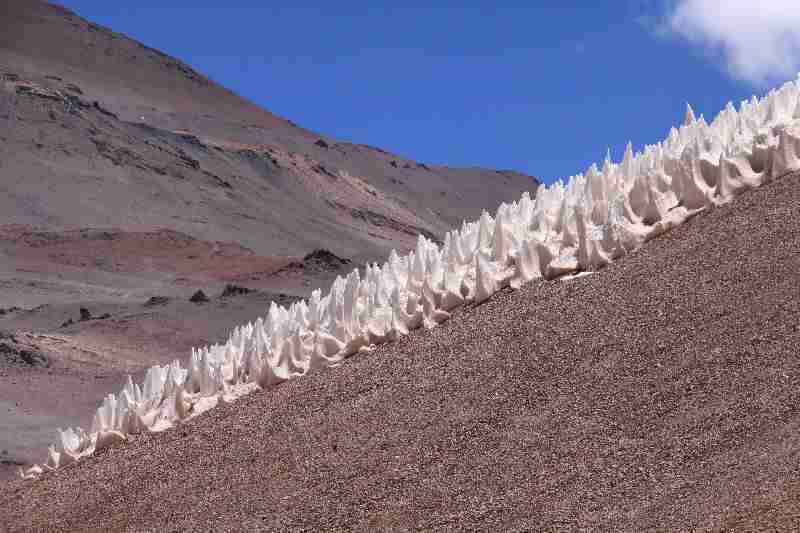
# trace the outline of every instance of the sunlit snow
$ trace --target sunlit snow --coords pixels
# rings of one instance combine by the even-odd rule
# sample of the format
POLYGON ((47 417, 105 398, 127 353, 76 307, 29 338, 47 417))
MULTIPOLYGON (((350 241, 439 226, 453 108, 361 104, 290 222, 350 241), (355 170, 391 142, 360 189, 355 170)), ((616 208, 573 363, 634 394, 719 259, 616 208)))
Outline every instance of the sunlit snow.
POLYGON ((800 79, 770 92, 765 98, 743 102, 737 110, 731 103, 709 124, 688 108, 683 126, 671 129, 665 140, 634 155, 630 144, 620 164, 606 159, 600 168, 594 165, 583 174, 538 190, 534 201, 526 192, 517 203, 500 205, 494 218, 484 211, 481 218, 447 234, 442 247, 420 235, 416 250, 402 257, 393 251, 384 265, 367 265, 363 279, 357 270, 335 281, 327 295, 315 290, 310 299, 285 308, 272 304, 265 317, 235 329, 225 344, 194 348, 188 362, 151 367, 141 385, 129 380, 119 395, 109 394, 97 410, 90 430, 76 429, 59 430, 58 442, 50 447, 46 462, 19 472, 27 480, 80 459, 138 432, 164 430, 216 406, 219 401, 229 402, 256 389, 268 387, 301 376, 318 367, 333 365, 360 351, 393 340, 419 327, 431 328, 448 319, 450 311, 466 302, 481 303, 506 286, 515 287, 537 278, 551 279, 594 271, 699 212, 729 201, 737 194, 800 168, 800 79))

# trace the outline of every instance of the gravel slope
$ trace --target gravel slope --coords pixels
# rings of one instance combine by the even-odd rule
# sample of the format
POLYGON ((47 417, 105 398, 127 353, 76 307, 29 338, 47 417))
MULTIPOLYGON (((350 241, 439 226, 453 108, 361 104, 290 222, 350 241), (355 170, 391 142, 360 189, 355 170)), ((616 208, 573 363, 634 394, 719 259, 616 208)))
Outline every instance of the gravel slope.
POLYGON ((455 319, 430 332, 422 332, 332 369, 253 395, 164 434, 138 437, 137 442, 32 482, 0 485, 0 504, 8 529, 115 530, 421 530, 787 530, 800 528, 800 396, 800 219, 800 176, 794 174, 741 197, 731 205, 700 216, 597 274, 572 280, 530 284, 520 291, 500 294, 482 306, 462 310, 455 319))

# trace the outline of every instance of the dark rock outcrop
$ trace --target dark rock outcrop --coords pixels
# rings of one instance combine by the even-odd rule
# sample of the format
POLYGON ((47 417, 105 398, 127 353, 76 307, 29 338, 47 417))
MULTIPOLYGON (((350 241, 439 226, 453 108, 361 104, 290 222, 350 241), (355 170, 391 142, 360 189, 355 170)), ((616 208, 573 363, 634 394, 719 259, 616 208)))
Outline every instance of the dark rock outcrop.
POLYGON ((233 284, 227 284, 224 289, 220 296, 222 298, 226 298, 230 297, 241 296, 257 292, 256 290, 241 286, 233 284))
POLYGON ((40 350, 34 346, 24 342, 19 336, 8 332, 0 331, 0 365, 28 366, 29 367, 46 367, 50 366, 49 358, 40 350))
POLYGON ((209 301, 209 299, 202 290, 198 290, 190 297, 189 301, 193 303, 204 303, 209 301))

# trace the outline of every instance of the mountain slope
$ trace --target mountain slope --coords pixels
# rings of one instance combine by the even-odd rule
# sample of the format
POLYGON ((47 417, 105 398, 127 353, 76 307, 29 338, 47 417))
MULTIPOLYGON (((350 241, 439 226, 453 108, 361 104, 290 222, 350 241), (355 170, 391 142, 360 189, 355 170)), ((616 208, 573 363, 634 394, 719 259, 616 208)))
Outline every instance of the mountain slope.
POLYGON ((133 229, 171 228, 201 239, 237 242, 263 255, 301 255, 323 246, 335 246, 338 254, 361 259, 384 255, 390 248, 408 246, 417 233, 439 235, 446 229, 536 187, 536 180, 518 173, 431 167, 377 149, 324 138, 275 116, 223 88, 181 62, 81 18, 65 9, 34 0, 11 0, 0 5, 0 75, 4 80, 0 98, 0 134, 2 138, 2 194, 0 222, 63 227, 99 226, 133 229))
POLYGON ((167 530, 240 528, 272 530, 343 528, 365 529, 498 530, 792 530, 798 528, 798 483, 800 347, 800 227, 795 212, 800 199, 800 175, 794 173, 745 194, 731 203, 698 216, 593 275, 565 281, 533 282, 519 291, 502 294, 431 331, 417 333, 343 365, 251 395, 194 420, 185 428, 143 436, 133 443, 43 477, 39 482, 0 485, 0 506, 16 510, 7 525, 11 531, 45 526, 67 530, 87 526, 112 530, 157 528, 167 530))

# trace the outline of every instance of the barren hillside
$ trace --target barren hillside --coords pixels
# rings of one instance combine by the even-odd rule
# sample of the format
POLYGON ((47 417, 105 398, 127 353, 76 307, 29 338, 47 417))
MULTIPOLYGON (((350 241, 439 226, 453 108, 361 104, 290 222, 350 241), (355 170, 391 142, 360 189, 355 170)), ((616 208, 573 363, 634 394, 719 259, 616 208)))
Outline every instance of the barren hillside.
POLYGON ((0 223, 65 228, 99 227, 129 230, 173 229, 204 240, 236 242, 262 255, 302 255, 320 247, 335 247, 337 254, 362 259, 385 255, 391 248, 410 244, 418 233, 437 235, 450 227, 537 187, 534 179, 518 173, 430 166, 368 146, 326 138, 281 119, 224 89, 180 61, 88 21, 67 10, 36 0, 9 0, 0 5, 0 150, 1 170, 0 223))

